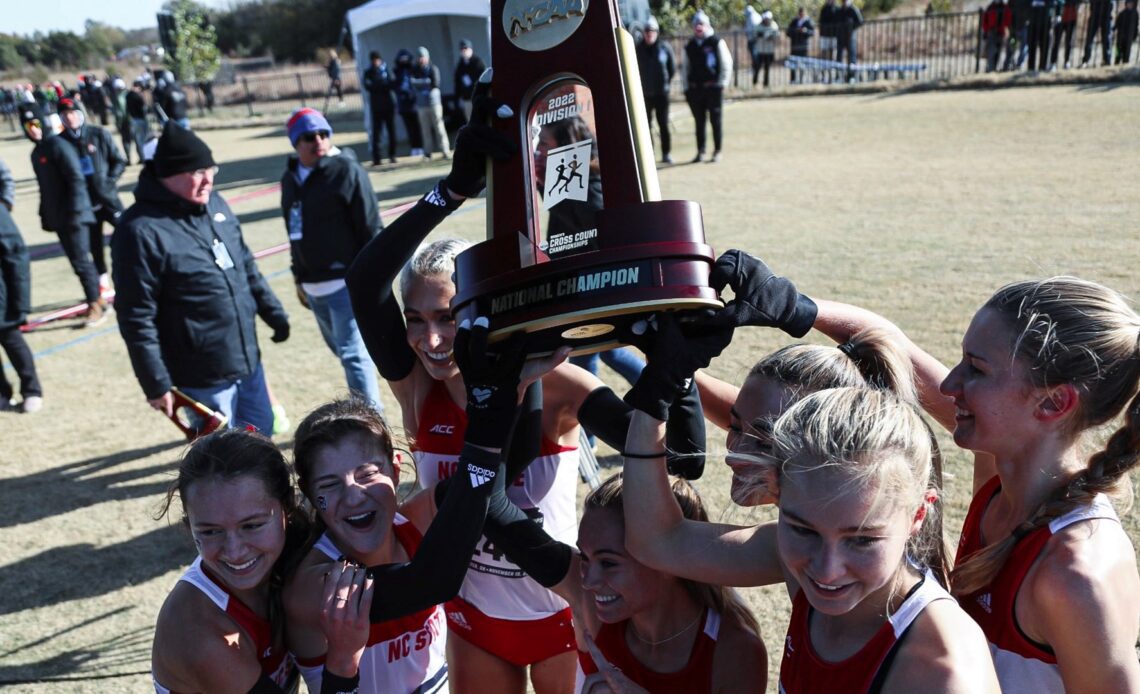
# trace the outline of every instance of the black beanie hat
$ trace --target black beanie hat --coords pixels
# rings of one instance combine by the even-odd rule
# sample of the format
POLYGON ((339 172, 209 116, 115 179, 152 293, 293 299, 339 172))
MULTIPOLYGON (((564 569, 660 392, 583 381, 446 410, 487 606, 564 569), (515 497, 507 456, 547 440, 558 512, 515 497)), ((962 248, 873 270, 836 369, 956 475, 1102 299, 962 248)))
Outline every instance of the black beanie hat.
POLYGON ((178 125, 172 121, 168 121, 158 141, 153 160, 156 175, 161 178, 212 167, 216 165, 209 147, 191 131, 178 125))
POLYGON ((41 107, 38 103, 32 102, 19 104, 19 115, 21 126, 25 125, 32 120, 38 120, 43 124, 43 112, 41 107))

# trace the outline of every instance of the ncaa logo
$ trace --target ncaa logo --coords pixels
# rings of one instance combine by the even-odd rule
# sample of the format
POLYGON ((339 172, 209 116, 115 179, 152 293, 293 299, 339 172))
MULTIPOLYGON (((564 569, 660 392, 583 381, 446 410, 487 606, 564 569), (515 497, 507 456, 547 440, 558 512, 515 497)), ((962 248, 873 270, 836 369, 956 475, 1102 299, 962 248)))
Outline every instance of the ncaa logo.
POLYGON ((507 38, 518 48, 529 51, 542 51, 555 47, 571 36, 581 24, 590 0, 506 0, 503 11, 502 26, 507 38))

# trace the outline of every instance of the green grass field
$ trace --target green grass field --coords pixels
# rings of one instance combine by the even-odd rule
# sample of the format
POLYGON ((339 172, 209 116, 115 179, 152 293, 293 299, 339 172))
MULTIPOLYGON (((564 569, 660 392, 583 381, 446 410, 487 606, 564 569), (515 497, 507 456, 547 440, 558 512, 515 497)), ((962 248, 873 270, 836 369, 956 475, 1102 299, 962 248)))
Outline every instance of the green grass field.
MULTIPOLYGON (((727 106, 725 160, 719 164, 678 165, 659 172, 665 197, 700 201, 709 241, 719 251, 736 246, 758 254, 811 295, 861 304, 888 316, 947 364, 956 361, 958 342, 976 307, 1002 282, 1067 272, 1107 283, 1134 299, 1140 295, 1135 162, 1139 161, 1140 90, 1135 85, 1069 86, 1045 88, 755 100, 727 106)), ((37 415, 0 414, 0 663, 0 687, 15 684, 14 691, 147 691, 152 622, 167 591, 193 556, 192 544, 177 524, 153 518, 185 442, 173 426, 147 406, 113 321, 87 331, 65 324, 29 335, 45 390, 45 409, 37 415)), ((247 243, 255 251, 286 241, 275 192, 253 195, 278 181, 289 146, 280 127, 203 132, 220 163, 219 186, 226 197, 245 196, 233 209, 242 217, 247 243)), ((262 259, 261 268, 293 316, 293 337, 283 345, 272 344, 264 330, 261 345, 271 386, 296 423, 311 408, 345 390, 342 371, 292 292, 287 253, 262 259)), ((55 236, 38 230, 38 196, 24 139, 0 141, 0 154, 19 180, 15 216, 32 249, 52 244, 55 236)), ((372 179, 385 209, 415 198, 447 172, 442 162, 373 170, 372 179)), ((38 312, 79 301, 79 285, 61 254, 33 261, 33 300, 38 312)), ((743 330, 711 371, 738 384, 755 359, 789 340, 779 331, 743 330)), ((722 437, 713 433, 707 475, 698 483, 715 517, 744 523, 767 514, 730 508, 722 437)), ((788 608, 782 589, 743 591, 759 615, 775 672, 788 608)), ((956 541, 971 482, 965 458, 943 437, 948 457, 948 535, 956 541)), ((485 219, 483 201, 472 201, 435 233, 482 239, 485 219)), ((686 162, 694 152, 691 118, 676 104, 674 158, 686 162)), ((335 141, 365 154, 363 133, 339 126, 335 141)), ((124 175, 124 190, 131 190, 138 166, 124 175)), ((1140 535, 1134 513, 1125 521, 1134 538, 1140 535)))

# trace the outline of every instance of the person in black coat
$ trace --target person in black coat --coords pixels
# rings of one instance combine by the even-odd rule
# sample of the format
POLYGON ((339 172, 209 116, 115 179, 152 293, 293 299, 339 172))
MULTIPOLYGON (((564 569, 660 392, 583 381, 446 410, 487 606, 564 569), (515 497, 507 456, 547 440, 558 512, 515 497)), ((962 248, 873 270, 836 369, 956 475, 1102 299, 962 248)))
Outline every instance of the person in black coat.
POLYGON ((656 115, 661 146, 662 162, 666 164, 674 163, 670 154, 671 146, 671 134, 669 128, 669 88, 676 71, 676 65, 674 53, 668 42, 659 41, 659 23, 655 17, 650 16, 646 23, 642 37, 636 46, 636 52, 646 110, 647 118, 652 119, 656 115))
POLYGON ((376 166, 382 163, 381 152, 381 137, 386 128, 388 136, 388 157, 391 163, 396 163, 396 147, 395 114, 397 106, 395 77, 378 51, 371 51, 370 56, 370 65, 363 75, 363 86, 369 97, 370 133, 370 144, 372 165, 376 166))
MULTIPOLYGON (((14 199, 14 188, 10 171, 4 162, 0 161, 0 246, 0 344, 17 374, 22 398, 21 410, 28 413, 37 412, 42 406, 42 388, 37 376, 32 353, 21 333, 20 326, 26 323, 30 307, 30 262, 27 248, 16 224, 10 213, 14 199)), ((15 409, 16 405, 13 400, 14 392, 0 364, 0 411, 15 409)))
POLYGON ((472 97, 476 83, 486 68, 484 61, 478 56, 474 54, 473 45, 469 39, 461 39, 459 46, 460 58, 456 66, 454 74, 454 91, 464 115, 464 124, 469 120, 472 109, 472 97))
POLYGON ((257 316, 273 329, 273 342, 285 342, 290 332, 288 315, 262 275, 243 239, 238 218, 212 187, 217 168, 209 148, 192 132, 167 122, 152 161, 145 164, 135 191, 136 202, 122 216, 112 240, 112 265, 119 327, 135 374, 150 405, 171 417, 174 405, 172 387, 227 417, 233 426, 251 425, 268 436, 272 433, 274 419, 256 335, 257 316))
POLYGON ((126 161, 111 135, 103 128, 87 124, 83 113, 70 99, 62 99, 59 106, 59 113, 64 124, 64 129, 60 136, 74 147, 79 158, 81 170, 84 174, 95 218, 94 222, 87 225, 92 258, 100 278, 101 289, 107 282, 107 267, 104 250, 103 223, 110 223, 113 229, 124 207, 117 192, 118 181, 126 167, 126 161))
POLYGON ((1117 45, 1116 64, 1130 64, 1132 44, 1136 40, 1138 32, 1138 17, 1136 0, 1127 0, 1125 7, 1116 17, 1115 30, 1117 45))
POLYGON ((846 77, 849 82, 854 79, 854 71, 849 68, 857 62, 857 32, 864 22, 861 11, 853 4, 852 0, 845 0, 844 5, 839 9, 838 16, 839 20, 836 33, 837 43, 837 62, 847 62, 848 68, 846 77))
POLYGON ((22 104, 20 112, 20 120, 26 137, 36 144, 31 154, 32 165, 39 185, 40 199, 39 211, 42 229, 58 233, 61 246, 80 282, 88 308, 83 317, 84 325, 93 326, 103 321, 106 303, 100 297, 99 274, 92 259, 87 226, 95 220, 86 182, 76 150, 50 129, 38 104, 22 104))
MULTIPOLYGON (((804 57, 808 56, 808 48, 811 37, 815 34, 815 27, 811 19, 807 14, 805 7, 800 6, 797 11, 797 15, 788 26, 786 33, 791 43, 790 55, 804 57)), ((793 84, 798 80, 795 70, 790 70, 790 80, 793 84)))
POLYGON ((398 110, 404 125, 409 141, 410 153, 411 157, 422 157, 424 153, 423 148, 423 137, 416 105, 416 94, 411 82, 414 66, 411 52, 406 49, 401 49, 397 52, 395 72, 397 91, 396 90, 398 110))
POLYGON ((820 10, 819 19, 819 27, 820 39, 819 43, 820 53, 820 58, 824 60, 836 60, 836 54, 838 26, 841 20, 839 7, 834 0, 826 0, 820 10))
POLYGON ((312 312, 324 341, 341 362, 349 389, 366 398, 376 411, 383 410, 375 368, 359 332, 344 279, 356 255, 382 228, 378 207, 368 175, 350 149, 341 150, 332 144, 332 127, 319 111, 308 107, 295 112, 287 122, 286 129, 295 154, 289 157, 281 182, 281 210, 290 242, 291 268, 299 301, 312 312))

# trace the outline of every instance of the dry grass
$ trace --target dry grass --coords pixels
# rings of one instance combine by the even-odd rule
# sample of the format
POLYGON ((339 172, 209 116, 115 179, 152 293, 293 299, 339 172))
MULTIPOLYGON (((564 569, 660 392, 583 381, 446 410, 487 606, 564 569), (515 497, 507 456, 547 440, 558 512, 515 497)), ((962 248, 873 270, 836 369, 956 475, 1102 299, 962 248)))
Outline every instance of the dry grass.
MULTIPOLYGON (((739 246, 759 254, 812 295, 856 302, 890 316, 937 356, 950 363, 973 310, 1001 283, 1017 278, 1067 272, 1102 281, 1134 298, 1140 295, 1135 223, 1140 207, 1131 191, 1131 165, 1140 153, 1140 145, 1126 127, 1140 116, 1140 94, 1134 86, 1109 86, 761 100, 728 106, 726 160, 718 165, 684 165, 661 171, 664 193, 702 202, 708 238, 718 250, 739 246)), ((39 416, 0 415, 0 591, 0 684, 41 679, 57 682, 17 685, 16 691, 147 691, 149 669, 150 629, 163 597, 194 551, 179 529, 152 517, 183 445, 176 430, 146 406, 114 326, 83 332, 66 327, 29 336, 46 391, 46 408, 39 416)), ((292 339, 274 346, 263 332, 262 349, 273 388, 295 418, 344 389, 342 372, 321 342, 312 319, 295 303, 284 255, 260 263, 295 320, 292 339)), ((279 130, 264 128, 204 133, 223 165, 220 177, 227 197, 260 189, 278 179, 288 144, 279 130)), ((39 230, 26 142, 8 139, 0 151, 20 180, 16 214, 26 239, 35 248, 55 238, 39 230)), ((446 170, 436 163, 373 173, 384 208, 424 192, 446 170)), ((34 302, 40 309, 77 300, 80 287, 61 256, 34 262, 34 302)), ((747 329, 714 366, 714 373, 737 383, 756 357, 788 341, 780 332, 747 329)), ((236 205, 251 249, 265 248, 285 240, 272 193, 236 205)), ((773 665, 777 668, 788 603, 780 589, 744 591, 761 618, 773 665)), ((714 453, 701 489, 716 516, 746 523, 764 514, 728 508, 726 471, 714 453)), ((949 454, 949 533, 956 538, 970 485, 964 455, 949 454)), ((447 222, 439 234, 482 235, 483 206, 477 202, 447 222)), ((685 161, 693 152, 691 121, 677 105, 675 158, 685 161)), ((338 127, 338 143, 359 145, 363 135, 338 127)), ((1125 521, 1134 538, 1139 534, 1134 513, 1125 521)))

